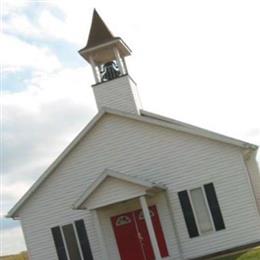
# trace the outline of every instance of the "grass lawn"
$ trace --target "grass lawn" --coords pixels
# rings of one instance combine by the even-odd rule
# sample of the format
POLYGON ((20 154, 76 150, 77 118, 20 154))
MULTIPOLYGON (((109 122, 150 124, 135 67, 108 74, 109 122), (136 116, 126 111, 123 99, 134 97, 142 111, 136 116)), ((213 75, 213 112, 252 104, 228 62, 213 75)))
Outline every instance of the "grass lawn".
POLYGON ((0 255, 0 260, 28 260, 27 254, 26 252, 22 252, 19 254, 6 256, 2 256, 2 258, 0 255))
MULTIPOLYGON (((241 253, 236 253, 230 256, 215 258, 211 260, 260 260, 260 247, 256 247, 258 248, 251 249, 247 251, 239 252, 241 253)), ((22 252, 21 254, 15 255, 10 256, 0 257, 0 260, 28 260, 26 252, 22 252)))
POLYGON ((247 251, 245 251, 228 256, 224 257, 216 258, 213 259, 216 260, 260 260, 260 247, 256 247, 258 248, 251 249, 247 251))

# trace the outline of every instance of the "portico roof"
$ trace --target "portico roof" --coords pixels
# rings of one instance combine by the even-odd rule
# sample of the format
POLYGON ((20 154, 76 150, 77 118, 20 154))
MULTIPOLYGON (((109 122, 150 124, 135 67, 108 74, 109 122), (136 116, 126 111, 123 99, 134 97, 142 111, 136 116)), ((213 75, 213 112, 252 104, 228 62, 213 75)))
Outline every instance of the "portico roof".
POLYGON ((108 169, 105 169, 100 175, 83 193, 78 200, 74 203, 73 208, 76 209, 94 209, 106 206, 135 198, 146 195, 151 196, 158 192, 166 189, 165 185, 161 185, 145 180, 108 169))

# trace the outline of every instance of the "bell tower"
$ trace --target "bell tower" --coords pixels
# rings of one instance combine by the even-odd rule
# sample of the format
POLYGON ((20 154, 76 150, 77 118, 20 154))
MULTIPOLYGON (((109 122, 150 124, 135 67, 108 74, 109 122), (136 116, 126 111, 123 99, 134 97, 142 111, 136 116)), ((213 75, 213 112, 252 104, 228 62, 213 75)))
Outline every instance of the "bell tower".
POLYGON ((92 20, 92 22, 86 47, 85 47, 79 51, 80 55, 91 65, 94 74, 95 84, 92 85, 98 108, 106 107, 132 113, 136 113, 138 114, 141 107, 135 83, 128 74, 125 58, 131 54, 131 50, 120 37, 116 37, 115 38, 99 15, 96 10, 94 10, 92 20))

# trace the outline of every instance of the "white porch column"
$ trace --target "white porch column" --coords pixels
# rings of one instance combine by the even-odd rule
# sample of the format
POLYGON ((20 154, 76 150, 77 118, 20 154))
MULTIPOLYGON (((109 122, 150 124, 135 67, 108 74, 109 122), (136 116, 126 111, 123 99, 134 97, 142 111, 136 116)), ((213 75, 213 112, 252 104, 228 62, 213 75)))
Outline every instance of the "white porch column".
POLYGON ((102 259, 107 260, 108 260, 108 256, 105 243, 104 240, 104 236, 101 227, 98 214, 96 210, 92 210, 91 213, 93 218, 94 224, 96 231, 96 232, 102 253, 102 259))
POLYGON ((145 196, 142 196, 139 198, 144 216, 145 221, 147 226, 149 236, 151 240, 152 246, 154 252, 155 258, 156 260, 160 260, 162 259, 160 253, 159 248, 156 237, 152 222, 148 206, 147 205, 146 199, 145 196))

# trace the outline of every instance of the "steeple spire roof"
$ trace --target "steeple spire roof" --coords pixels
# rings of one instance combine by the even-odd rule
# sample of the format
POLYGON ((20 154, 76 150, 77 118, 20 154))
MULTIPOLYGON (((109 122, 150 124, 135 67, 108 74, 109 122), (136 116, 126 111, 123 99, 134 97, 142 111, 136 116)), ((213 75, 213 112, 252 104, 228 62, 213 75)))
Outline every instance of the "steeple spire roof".
POLYGON ((96 10, 95 8, 93 14, 92 18, 92 22, 90 31, 87 44, 85 48, 91 48, 96 46, 110 41, 115 39, 115 38, 106 25, 96 10))
POLYGON ((130 55, 131 51, 130 49, 124 42, 120 37, 115 37, 110 31, 95 9, 94 9, 93 13, 91 26, 88 39, 87 44, 83 49, 79 50, 80 55, 86 60, 93 65, 94 64, 98 65, 99 64, 103 64, 110 61, 117 59, 115 52, 122 58, 126 57, 126 56, 130 55))

